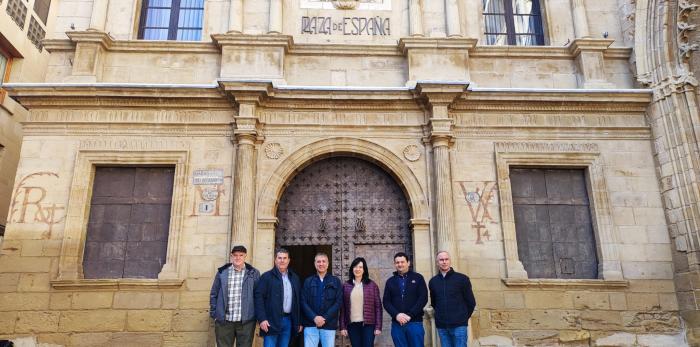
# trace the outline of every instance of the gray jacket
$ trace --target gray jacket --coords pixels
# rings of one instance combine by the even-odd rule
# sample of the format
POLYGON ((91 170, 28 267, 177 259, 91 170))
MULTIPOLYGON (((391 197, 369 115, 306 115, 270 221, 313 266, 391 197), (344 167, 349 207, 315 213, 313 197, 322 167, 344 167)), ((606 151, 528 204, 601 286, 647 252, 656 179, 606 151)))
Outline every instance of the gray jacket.
MULTIPOLYGON (((228 263, 218 269, 214 279, 210 294, 210 316, 217 321, 224 321, 226 316, 226 311, 228 304, 228 295, 229 277, 232 265, 231 263, 228 263)), ((260 277, 259 271, 246 262, 242 288, 242 308, 241 313, 243 322, 251 321, 255 319, 254 301, 254 289, 260 277)))

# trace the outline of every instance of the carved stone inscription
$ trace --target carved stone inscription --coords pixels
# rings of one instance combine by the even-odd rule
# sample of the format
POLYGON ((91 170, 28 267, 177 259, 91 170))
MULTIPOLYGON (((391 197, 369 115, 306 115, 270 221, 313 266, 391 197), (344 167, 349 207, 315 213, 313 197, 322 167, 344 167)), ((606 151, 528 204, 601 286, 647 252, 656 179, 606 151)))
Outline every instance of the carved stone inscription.
POLYGON ((301 20, 301 34, 320 35, 334 35, 357 36, 391 36, 390 18, 383 18, 378 16, 374 17, 345 17, 341 18, 327 17, 313 17, 303 16, 301 20))

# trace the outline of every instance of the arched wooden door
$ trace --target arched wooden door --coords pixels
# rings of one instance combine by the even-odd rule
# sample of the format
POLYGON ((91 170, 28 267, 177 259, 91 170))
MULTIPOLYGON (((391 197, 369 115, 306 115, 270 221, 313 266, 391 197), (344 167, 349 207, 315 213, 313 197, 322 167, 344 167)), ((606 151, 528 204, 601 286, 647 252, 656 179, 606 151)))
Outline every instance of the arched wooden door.
MULTIPOLYGON (((392 176, 378 166, 368 161, 353 157, 331 157, 313 163, 302 170, 290 181, 280 201, 277 212, 278 222, 276 233, 276 245, 290 248, 292 260, 290 267, 302 275, 314 274, 313 257, 316 251, 330 251, 332 272, 343 280, 347 280, 349 265, 355 257, 362 256, 367 260, 371 279, 377 282, 383 293, 384 283, 393 271, 393 255, 400 250, 412 255, 411 238, 409 226, 410 213, 404 192, 392 176)), ((382 335, 376 340, 376 346, 391 346, 390 319, 384 311, 384 327, 382 335)))

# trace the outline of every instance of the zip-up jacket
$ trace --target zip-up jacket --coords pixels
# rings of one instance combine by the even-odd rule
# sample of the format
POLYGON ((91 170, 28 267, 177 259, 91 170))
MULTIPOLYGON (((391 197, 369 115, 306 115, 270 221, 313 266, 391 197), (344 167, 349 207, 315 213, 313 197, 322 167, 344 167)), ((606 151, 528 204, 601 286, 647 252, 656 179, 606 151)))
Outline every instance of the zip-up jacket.
MULTIPOLYGON (((232 268, 232 263, 227 263, 218 269, 214 279, 210 294, 210 316, 216 320, 222 322, 225 320, 226 310, 228 306, 229 275, 232 268)), ((260 277, 259 271, 246 262, 245 267, 245 273, 243 278, 241 296, 241 321, 244 322, 250 321, 255 319, 255 313, 253 304, 254 294, 254 289, 260 277)))
POLYGON ((468 321, 474 310, 476 303, 469 278, 465 275, 451 270, 444 276, 440 273, 432 278, 429 283, 431 303, 435 312, 435 316, 436 328, 445 329, 468 325, 468 321))
MULTIPOLYGON (((276 267, 266 272, 261 276, 255 289, 255 310, 258 323, 267 320, 270 325, 267 333, 260 329, 260 336, 272 336, 281 334, 281 322, 284 315, 283 309, 284 291, 282 275, 276 267)), ((299 301, 301 285, 298 276, 290 270, 287 270, 289 280, 292 287, 292 308, 290 315, 292 326, 291 336, 294 337, 298 331, 297 328, 300 324, 300 308, 299 301)))
POLYGON ((338 316, 342 300, 342 290, 340 280, 336 277, 327 273, 322 282, 317 274, 307 278, 304 282, 301 298, 302 321, 302 325, 306 327, 316 327, 313 319, 317 316, 322 316, 326 322, 320 329, 332 330, 336 330, 338 326, 338 316), (321 298, 318 297, 319 289, 322 285, 321 298))
POLYGON ((409 271, 402 276, 396 272, 386 281, 383 299, 383 303, 385 310, 392 316, 392 321, 396 322, 396 316, 400 313, 408 314, 411 318, 411 322, 420 322, 423 318, 423 310, 428 301, 428 290, 424 279, 422 275, 413 271, 409 271), (405 282, 405 289, 402 294, 401 285, 401 281, 405 282))
MULTIPOLYGON (((374 281, 369 280, 368 284, 363 284, 363 325, 375 325, 375 330, 382 330, 383 318, 382 306, 379 289, 377 285, 374 281)), ((348 282, 343 282, 343 303, 340 316, 340 330, 347 330, 350 323, 351 301, 351 294, 355 284, 348 282)))

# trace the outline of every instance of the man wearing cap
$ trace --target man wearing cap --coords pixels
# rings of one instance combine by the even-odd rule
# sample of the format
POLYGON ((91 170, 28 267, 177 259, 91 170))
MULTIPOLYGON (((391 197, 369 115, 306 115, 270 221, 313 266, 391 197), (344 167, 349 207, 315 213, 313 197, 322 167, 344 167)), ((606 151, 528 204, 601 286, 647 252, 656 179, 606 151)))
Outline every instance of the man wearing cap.
POLYGON ((215 276, 210 295, 210 315, 215 321, 215 330, 217 347, 232 347, 235 339, 236 347, 248 347, 252 346, 255 328, 254 289, 260 277, 259 271, 246 262, 247 250, 243 245, 237 245, 232 248, 230 255, 230 262, 219 268, 215 276))

